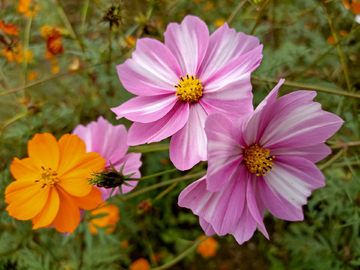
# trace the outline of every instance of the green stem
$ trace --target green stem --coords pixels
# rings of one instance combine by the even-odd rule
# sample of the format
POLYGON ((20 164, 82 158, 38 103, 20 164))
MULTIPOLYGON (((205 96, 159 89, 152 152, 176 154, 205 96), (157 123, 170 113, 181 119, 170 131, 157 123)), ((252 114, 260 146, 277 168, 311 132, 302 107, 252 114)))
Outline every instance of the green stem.
POLYGON ((260 10, 254 25, 252 31, 251 29, 250 35, 254 35, 253 34, 255 31, 260 22, 261 16, 266 7, 270 1, 271 0, 267 0, 263 5, 260 10))
POLYGON ((155 202, 159 200, 166 195, 178 185, 178 183, 173 183, 172 185, 162 192, 157 196, 154 198, 153 202, 155 202))
POLYGON ((331 149, 338 149, 345 148, 349 147, 360 146, 360 141, 356 141, 354 142, 340 142, 339 144, 333 145, 330 146, 331 149))
MULTIPOLYGON (((330 94, 334 94, 344 96, 355 98, 360 98, 360 94, 351 93, 343 91, 339 91, 322 87, 315 86, 311 85, 296 83, 290 81, 286 81, 282 84, 285 86, 288 86, 302 89, 313 90, 320 92, 325 92, 330 94)), ((271 79, 263 78, 255 76, 252 76, 253 81, 254 80, 266 82, 271 82, 277 84, 279 80, 275 79, 271 79)))
POLYGON ((234 10, 229 17, 227 21, 228 25, 230 26, 231 23, 233 19, 237 13, 247 1, 248 0, 242 0, 234 10))
POLYGON ((0 141, 2 137, 2 134, 5 128, 10 124, 18 120, 27 115, 27 111, 22 113, 21 113, 9 119, 5 122, 3 126, 0 130, 0 141))
POLYGON ((187 175, 170 180, 155 184, 137 191, 133 192, 130 194, 123 197, 124 200, 128 200, 142 194, 147 192, 161 187, 164 186, 179 182, 184 181, 195 178, 199 178, 205 175, 206 173, 206 171, 205 170, 197 173, 187 175))
MULTIPOLYGON (((112 47, 112 26, 113 25, 109 24, 109 31, 108 35, 109 47, 109 53, 107 67, 108 70, 107 71, 110 76, 111 73, 111 67, 110 62, 111 64, 112 47)), ((111 89, 111 83, 110 85, 110 91, 111 89)))
MULTIPOLYGON (((23 49, 24 55, 28 49, 29 45, 30 32, 32 21, 32 16, 29 16, 29 17, 26 22, 24 37, 23 49)), ((27 84, 26 83, 27 66, 27 62, 24 56, 23 69, 23 85, 27 84)), ((24 94, 25 96, 25 93, 24 94)))
POLYGON ((179 169, 175 168, 173 169, 172 169, 165 171, 157 173, 147 176, 135 179, 133 178, 130 179, 133 181, 140 181, 149 179, 159 176, 164 175, 175 171, 179 171, 177 170, 179 169))
POLYGON ((158 151, 169 150, 169 144, 157 144, 153 145, 149 145, 139 146, 131 147, 130 145, 129 151, 132 152, 143 153, 154 152, 158 151))
POLYGON ((82 38, 84 41, 85 33, 85 26, 87 13, 89 5, 90 0, 86 0, 85 5, 83 10, 82 19, 82 27, 81 25, 82 38))
POLYGON ((142 228, 142 232, 144 240, 149 256, 152 266, 158 267, 156 266, 158 266, 156 261, 152 247, 150 242, 145 228, 143 224, 142 228))
POLYGON ((340 150, 339 152, 328 161, 325 163, 318 166, 319 169, 322 170, 329 166, 333 163, 343 155, 343 150, 340 150))
POLYGON ((152 268, 151 270, 162 270, 167 269, 171 267, 182 260, 183 259, 188 255, 194 251, 198 246, 201 243, 209 238, 209 236, 201 240, 196 241, 192 246, 169 262, 161 266, 156 268, 152 268))

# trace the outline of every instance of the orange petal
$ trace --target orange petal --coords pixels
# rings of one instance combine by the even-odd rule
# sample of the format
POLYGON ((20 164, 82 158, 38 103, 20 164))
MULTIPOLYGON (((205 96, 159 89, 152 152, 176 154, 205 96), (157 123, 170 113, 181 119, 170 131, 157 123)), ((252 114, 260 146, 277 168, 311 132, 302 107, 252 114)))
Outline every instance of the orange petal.
POLYGON ((46 169, 50 168, 53 170, 58 171, 58 167, 60 158, 60 153, 58 144, 55 138, 52 134, 48 133, 42 134, 36 134, 33 139, 29 141, 28 146, 28 153, 30 158, 34 164, 36 166, 41 168, 43 165, 46 169))
POLYGON ((95 187, 92 187, 91 191, 87 196, 81 197, 73 197, 73 199, 79 207, 86 210, 90 210, 94 209, 99 206, 103 202, 101 198, 101 193, 99 189, 95 187))
POLYGON ((9 213, 9 215, 14 217, 20 220, 28 220, 34 218, 44 207, 47 201, 49 194, 49 188, 43 188, 39 185, 33 185, 26 188, 27 192, 22 194, 22 196, 12 201, 6 209, 9 213))
POLYGON ((81 169, 83 170, 74 170, 67 173, 63 176, 61 177, 59 182, 58 183, 65 191, 71 195, 78 197, 82 197, 88 195, 90 192, 92 187, 89 183, 87 179, 91 178, 91 171, 89 170, 85 170, 81 169))
POLYGON ((36 180, 30 179, 24 179, 26 180, 12 182, 6 189, 5 192, 5 202, 9 204, 19 198, 21 199, 26 193, 30 191, 37 186, 38 190, 40 188, 35 181, 36 180))
POLYGON ((58 212, 60 203, 60 199, 57 191, 56 188, 52 188, 51 187, 49 196, 44 208, 42 210, 39 214, 32 219, 33 225, 33 229, 38 229, 36 228, 44 227, 52 223, 56 216, 58 212))
POLYGON ((14 178, 17 180, 27 179, 32 178, 37 179, 41 173, 41 168, 36 168, 30 158, 25 158, 21 160, 17 159, 19 158, 14 158, 14 159, 10 168, 10 170, 14 178))
POLYGON ((355 14, 356 14, 360 13, 360 1, 354 0, 352 0, 351 7, 352 12, 355 14))
POLYGON ((78 164, 78 160, 79 160, 85 155, 86 151, 86 146, 83 140, 80 139, 77 135, 65 134, 60 138, 58 143, 59 145, 60 152, 59 175, 60 176, 73 168, 78 164))
POLYGON ((69 195, 60 187, 57 189, 60 200, 60 206, 57 214, 53 222, 53 224, 56 230, 62 233, 73 233, 74 231, 77 227, 80 221, 80 212, 79 208, 75 202, 74 203, 73 197, 69 195))

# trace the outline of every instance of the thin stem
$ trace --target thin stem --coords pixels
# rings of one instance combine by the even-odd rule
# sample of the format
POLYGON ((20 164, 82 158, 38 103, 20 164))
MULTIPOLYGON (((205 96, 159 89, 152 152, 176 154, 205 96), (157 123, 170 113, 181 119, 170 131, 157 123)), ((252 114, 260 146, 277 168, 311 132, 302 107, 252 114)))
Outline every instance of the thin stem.
MULTIPOLYGON (((1 68, 0 71, 0 75, 2 76, 3 80, 5 83, 6 87, 5 89, 7 90, 11 88, 11 87, 5 75, 2 70, 1 68)), ((16 94, 13 93, 12 95, 16 102, 19 103, 19 101, 16 95, 16 94)))
POLYGON ((192 246, 169 262, 161 266, 156 268, 152 268, 151 270, 162 270, 167 269, 171 267, 182 260, 183 259, 188 255, 194 251, 198 246, 201 243, 209 238, 209 236, 201 240, 196 241, 192 246))
POLYGON ((260 10, 254 25, 252 31, 251 29, 250 35, 254 35, 253 34, 255 31, 260 22, 261 16, 266 7, 270 1, 271 0, 267 0, 263 5, 260 10))
POLYGON ((131 152, 143 153, 154 152, 158 151, 169 150, 169 144, 157 144, 155 145, 150 145, 140 146, 130 147, 129 150, 131 152))
POLYGON ((149 179, 159 176, 164 175, 175 171, 179 171, 177 170, 179 169, 175 168, 173 169, 172 169, 165 171, 157 173, 151 175, 136 179, 132 178, 130 179, 133 181, 140 181, 149 179))
MULTIPOLYGON (((112 25, 110 22, 109 27, 108 37, 109 45, 109 53, 107 67, 108 70, 107 71, 110 76, 111 72, 111 67, 110 62, 111 64, 112 47, 112 25)), ((110 83, 110 87, 111 89, 111 85, 110 83)))
POLYGON ((132 193, 128 195, 123 197, 124 200, 128 200, 142 194, 147 192, 161 187, 164 186, 179 182, 184 181, 195 178, 199 178, 205 175, 206 173, 206 171, 205 170, 197 173, 186 175, 181 177, 166 181, 156 184, 155 184, 132 193))
POLYGON ((322 170, 329 166, 333 163, 343 155, 343 150, 340 150, 339 152, 328 161, 325 163, 318 166, 319 169, 322 170))
POLYGON ((78 49, 84 52, 84 49, 82 45, 79 41, 73 28, 66 14, 63 9, 62 4, 61 6, 60 0, 55 1, 57 2, 54 1, 57 8, 59 14, 62 19, 63 22, 72 39, 75 40, 77 45, 78 49))
POLYGON ((353 142, 341 142, 338 144, 330 146, 331 149, 338 149, 345 148, 349 147, 360 146, 360 141, 357 141, 353 142))
POLYGON ((0 130, 0 141, 2 137, 2 134, 5 128, 10 124, 18 120, 27 115, 27 111, 22 113, 21 113, 9 119, 5 122, 3 126, 0 130))
POLYGON ((234 10, 229 17, 227 21, 228 25, 230 26, 231 23, 233 19, 237 13, 247 1, 248 0, 242 0, 234 10))
POLYGON ((172 185, 162 192, 157 196, 154 198, 153 202, 155 202, 159 200, 166 195, 178 185, 178 183, 173 183, 172 185))
POLYGON ((316 5, 301 12, 297 15, 295 17, 297 18, 302 16, 314 10, 322 4, 320 3, 316 5))
POLYGON ((323 2, 322 4, 323 6, 327 17, 332 34, 333 37, 335 41, 338 52, 343 70, 344 74, 348 89, 349 92, 351 92, 351 86, 350 77, 349 79, 348 71, 340 45, 333 23, 328 11, 327 7, 323 2))
POLYGON ((85 26, 87 13, 89 5, 90 0, 86 0, 85 5, 83 10, 82 19, 82 24, 81 29, 82 35, 82 39, 84 39, 85 35, 85 26))
MULTIPOLYGON (((302 89, 313 90, 320 92, 325 92, 331 94, 335 94, 337 95, 350 97, 355 98, 360 98, 360 94, 351 93, 343 91, 339 91, 322 87, 298 83, 290 82, 291 81, 286 81, 282 84, 285 86, 288 86, 302 89)), ((254 80, 267 82, 278 83, 278 80, 276 79, 271 79, 263 78, 255 76, 252 76, 253 81, 254 80)))
MULTIPOLYGON (((26 83, 27 65, 27 60, 25 56, 26 51, 27 52, 29 45, 30 32, 32 21, 32 16, 29 16, 29 17, 26 23, 25 30, 23 48, 24 55, 23 70, 23 85, 27 84, 26 83)), ((25 94, 24 92, 24 96, 25 98, 25 94)))
POLYGON ((150 242, 145 228, 143 224, 142 228, 142 232, 144 240, 149 256, 152 266, 158 267, 156 266, 158 266, 156 261, 152 247, 150 242))

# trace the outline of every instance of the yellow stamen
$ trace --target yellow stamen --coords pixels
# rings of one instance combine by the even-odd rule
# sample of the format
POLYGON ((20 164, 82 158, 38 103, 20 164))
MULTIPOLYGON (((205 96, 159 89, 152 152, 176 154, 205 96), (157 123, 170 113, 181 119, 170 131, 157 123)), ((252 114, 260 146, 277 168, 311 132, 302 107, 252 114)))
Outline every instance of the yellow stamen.
POLYGON ((186 74, 185 78, 181 76, 178 84, 173 86, 177 89, 176 94, 176 95, 181 101, 186 102, 193 103, 198 102, 198 100, 202 97, 202 93, 203 87, 201 83, 201 80, 197 79, 195 76, 186 74))
POLYGON ((250 171, 252 173, 256 173, 257 176, 264 175, 269 172, 270 169, 273 170, 272 165, 273 167, 274 163, 270 161, 272 160, 276 157, 270 155, 270 149, 264 149, 258 145, 254 145, 244 150, 244 161, 246 166, 250 171))
POLYGON ((42 188, 49 186, 52 187, 56 186, 56 185, 59 180, 57 176, 57 172, 53 170, 50 168, 46 169, 43 167, 42 168, 44 171, 45 172, 41 173, 39 177, 41 179, 34 181, 37 182, 38 182, 42 184, 42 188))

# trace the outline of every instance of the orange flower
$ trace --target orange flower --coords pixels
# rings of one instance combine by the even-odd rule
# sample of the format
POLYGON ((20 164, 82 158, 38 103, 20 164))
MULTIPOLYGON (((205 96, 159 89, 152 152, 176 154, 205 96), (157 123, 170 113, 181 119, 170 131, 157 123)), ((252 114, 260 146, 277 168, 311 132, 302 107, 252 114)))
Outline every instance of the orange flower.
POLYGON ((36 17, 38 10, 42 9, 41 8, 41 6, 37 4, 30 6, 31 4, 31 0, 20 0, 19 4, 17 8, 19 13, 21 13, 26 17, 30 17, 31 15, 34 19, 36 17))
POLYGON ((355 14, 359 14, 360 12, 360 1, 358 0, 352 0, 351 7, 352 12, 355 14))
POLYGON ((213 8, 214 4, 215 3, 211 1, 207 1, 204 7, 204 10, 209 10, 213 8))
POLYGON ((345 30, 342 30, 339 32, 342 37, 343 35, 343 37, 347 35, 349 33, 345 30))
POLYGON ((64 52, 64 49, 62 45, 62 37, 60 33, 60 32, 56 26, 51 27, 47 25, 46 25, 41 28, 41 35, 45 38, 47 39, 46 45, 47 45, 48 52, 49 52, 53 55, 60 54, 64 52))
POLYGON ((349 2, 347 0, 343 0, 342 2, 345 8, 345 9, 350 10, 351 7, 349 2))
POLYGON ((130 45, 134 45, 136 43, 136 39, 135 37, 130 35, 130 36, 127 37, 127 41, 129 42, 125 42, 128 49, 129 47, 129 49, 133 47, 130 45))
POLYGON ((116 226, 116 223, 120 220, 118 207, 115 205, 108 205, 105 201, 103 204, 91 212, 91 216, 94 217, 98 215, 105 214, 107 215, 105 216, 100 217, 96 218, 93 218, 89 224, 89 227, 90 231, 93 235, 97 235, 98 233, 97 227, 103 228, 108 227, 106 230, 107 233, 111 233, 115 230, 116 226))
POLYGON ((139 259, 133 262, 130 266, 130 270, 148 270, 150 269, 150 265, 148 261, 146 259, 142 258, 139 259))
POLYGON ((21 44, 15 41, 14 44, 16 44, 16 45, 12 47, 7 49, 8 48, 3 49, 3 56, 5 56, 6 57, 8 62, 15 62, 20 63, 24 61, 29 63, 32 62, 33 58, 33 52, 29 50, 23 51, 21 44))
MULTIPOLYGON (((210 257, 214 257, 216 254, 217 249, 218 245, 217 241, 213 238, 211 237, 201 243, 200 244, 197 249, 197 251, 202 257, 206 258, 210 257)), ((204 236, 200 237, 199 240, 206 238, 205 234, 204 236)))
POLYGON ((19 34, 18 32, 19 28, 15 25, 11 23, 4 24, 2 20, 0 20, 0 29, 4 31, 6 33, 10 35, 18 36, 19 34))
POLYGON ((95 208, 102 203, 101 192, 95 187, 88 184, 87 178, 90 178, 93 171, 97 171, 103 169, 106 161, 97 153, 92 152, 86 153, 86 147, 84 142, 75 135, 65 134, 57 142, 53 135, 48 133, 36 134, 33 139, 28 142, 28 151, 29 157, 21 160, 15 158, 10 168, 12 174, 16 180, 9 185, 5 191, 5 202, 10 205, 5 209, 9 212, 9 215, 20 220, 27 220, 31 219, 33 224, 33 229, 54 226, 56 230, 63 233, 65 232, 72 233, 77 227, 80 221, 80 209, 90 210, 95 208))
POLYGON ((41 74, 39 72, 35 71, 30 71, 29 73, 28 71, 27 77, 29 81, 34 81, 36 79, 41 77, 41 74))
POLYGON ((217 28, 220 27, 225 24, 226 20, 224 19, 223 19, 219 18, 221 19, 216 19, 214 22, 214 24, 217 28))
POLYGON ((328 38, 327 41, 328 44, 332 44, 335 43, 335 40, 333 36, 332 36, 328 38))

